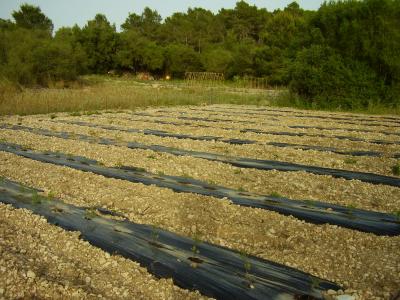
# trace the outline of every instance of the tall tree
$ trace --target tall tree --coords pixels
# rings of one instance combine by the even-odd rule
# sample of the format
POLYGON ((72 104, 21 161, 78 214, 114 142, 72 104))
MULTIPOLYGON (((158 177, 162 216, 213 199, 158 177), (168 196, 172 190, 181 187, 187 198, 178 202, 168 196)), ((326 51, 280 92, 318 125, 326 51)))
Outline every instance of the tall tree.
POLYGON ((114 67, 114 63, 113 58, 116 52, 116 48, 118 37, 115 26, 110 24, 105 15, 97 14, 94 19, 89 21, 83 28, 78 35, 78 40, 87 54, 89 71, 96 73, 105 73, 114 67))
POLYGON ((131 30, 135 30, 142 35, 150 39, 157 39, 161 25, 162 18, 156 10, 152 10, 148 7, 146 7, 143 12, 140 16, 134 13, 130 14, 123 24, 122 23, 121 28, 125 31, 131 30))
POLYGON ((45 15, 44 15, 39 7, 34 6, 27 4, 23 4, 18 11, 14 11, 12 14, 17 26, 28 29, 37 29, 47 31, 51 35, 54 26, 51 20, 45 15))

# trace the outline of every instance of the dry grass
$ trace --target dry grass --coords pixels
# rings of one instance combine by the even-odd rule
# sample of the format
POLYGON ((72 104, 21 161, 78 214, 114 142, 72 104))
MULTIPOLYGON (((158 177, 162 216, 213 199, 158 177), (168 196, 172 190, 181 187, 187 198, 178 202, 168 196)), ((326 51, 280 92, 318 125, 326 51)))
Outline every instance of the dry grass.
POLYGON ((197 86, 189 87, 182 84, 164 84, 159 82, 147 83, 146 84, 131 80, 109 79, 97 76, 87 78, 88 84, 83 87, 69 88, 23 89, 19 90, 1 87, 0 100, 0 115, 25 115, 60 112, 92 111, 114 109, 134 109, 140 107, 157 106, 213 104, 220 103, 265 105, 269 103, 270 94, 257 92, 241 91, 234 91, 226 89, 208 88, 197 86))

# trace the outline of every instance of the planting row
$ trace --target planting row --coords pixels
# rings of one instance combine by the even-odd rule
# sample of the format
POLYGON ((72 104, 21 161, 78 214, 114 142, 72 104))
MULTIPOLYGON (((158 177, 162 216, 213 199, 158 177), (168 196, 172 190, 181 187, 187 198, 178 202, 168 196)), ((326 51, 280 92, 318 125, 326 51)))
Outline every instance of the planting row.
POLYGON ((395 216, 386 214, 327 204, 315 201, 294 201, 286 198, 275 196, 265 196, 242 192, 224 187, 210 184, 194 179, 174 176, 160 175, 153 174, 140 169, 122 166, 118 168, 109 168, 99 165, 97 161, 87 159, 83 157, 67 156, 61 153, 42 152, 36 152, 22 148, 20 146, 12 144, 0 143, 0 150, 43 162, 64 166, 87 172, 98 174, 106 177, 126 180, 132 182, 136 182, 148 185, 155 185, 159 187, 168 188, 176 192, 194 193, 213 197, 230 199, 233 203, 238 205, 275 211, 287 215, 292 215, 296 218, 318 224, 328 223, 345 227, 373 233, 380 235, 400 235, 400 219, 395 216))
MULTIPOLYGON (((255 169, 247 169, 232 167, 233 160, 224 163, 209 161, 210 157, 206 160, 185 155, 185 152, 194 154, 193 152, 180 150, 190 146, 186 143, 178 144, 179 150, 166 147, 160 147, 151 143, 147 144, 135 142, 123 142, 131 138, 129 134, 109 138, 89 137, 86 136, 91 133, 82 131, 86 135, 81 140, 79 134, 70 133, 58 133, 61 138, 52 138, 23 131, 1 130, 0 137, 4 140, 42 151, 50 150, 84 156, 101 162, 111 166, 123 165, 144 168, 152 173, 185 176, 190 176, 213 184, 222 185, 235 189, 248 191, 260 194, 271 194, 278 193, 292 199, 305 199, 318 200, 323 199, 328 202, 337 204, 374 210, 393 212, 398 208, 400 196, 400 190, 394 187, 379 185, 374 186, 357 181, 351 181, 340 179, 334 179, 329 176, 318 176, 301 172, 291 172, 263 171, 255 169), (102 146, 96 143, 102 142, 106 144, 113 141, 118 147, 107 145, 102 146), (84 142, 85 138, 92 143, 84 142), (163 153, 159 151, 169 152, 174 154, 163 153), (74 140, 67 140, 63 138, 71 138, 74 140), (130 149, 126 147, 139 148, 137 149, 130 149)), ((56 135, 51 130, 50 135, 56 135)))
POLYGON ((343 285, 345 289, 351 288, 368 297, 372 295, 380 295, 394 291, 398 278, 393 276, 393 270, 397 272, 399 258, 395 250, 400 241, 398 237, 378 237, 373 235, 327 225, 319 226, 306 224, 268 211, 231 205, 225 200, 217 201, 213 198, 184 193, 178 194, 166 189, 132 183, 122 180, 107 179, 100 176, 71 169, 42 163, 0 152, 1 158, 0 173, 7 177, 42 189, 60 198, 67 203, 77 203, 82 207, 103 207, 123 214, 133 222, 152 224, 182 235, 191 236, 242 251, 291 266, 343 285))
MULTIPOLYGON (((141 129, 133 128, 129 126, 102 125, 102 124, 77 121, 58 121, 66 124, 83 126, 121 132, 126 132, 136 134, 142 134, 148 136, 154 136, 164 138, 185 139, 189 140, 210 142, 214 145, 214 142, 219 142, 232 145, 246 145, 250 153, 253 152, 253 155, 248 158, 254 157, 254 156, 258 158, 258 152, 254 153, 257 148, 253 147, 256 146, 264 150, 264 155, 267 159, 276 161, 276 158, 270 153, 265 153, 268 146, 272 146, 271 143, 265 144, 252 140, 234 139, 236 138, 227 139, 223 137, 218 137, 207 135, 197 135, 173 133, 159 130, 141 129)), ((370 167, 372 165, 377 168, 372 170, 374 172, 386 174, 392 174, 392 168, 396 163, 396 158, 388 158, 380 158, 373 161, 369 158, 363 158, 368 171, 372 171, 370 167), (386 171, 382 171, 383 168, 386 171)), ((355 163, 356 165, 357 161, 340 156, 339 163, 350 165, 341 168, 349 168, 355 170, 360 169, 360 166, 350 166, 355 163)), ((304 158, 299 157, 301 153, 293 151, 295 155, 284 157, 290 157, 289 162, 291 161, 296 162, 304 160, 304 158)), ((281 150, 275 148, 275 153, 279 153, 280 157, 283 154, 281 150)), ((326 155, 328 159, 332 160, 332 156, 327 153, 326 155)), ((323 161, 321 156, 317 155, 317 159, 323 161)), ((272 142, 274 147, 276 147, 276 143, 272 142)), ((397 157, 398 153, 393 156, 397 157)), ((204 146, 204 143, 199 144, 204 146)), ((305 163, 309 164, 311 163, 307 162, 305 163)))
POLYGON ((352 120, 369 122, 370 121, 379 121, 383 122, 387 121, 396 123, 400 123, 400 119, 398 116, 380 115, 374 115, 358 114, 342 112, 338 113, 322 111, 314 111, 294 109, 284 108, 286 109, 270 107, 266 108, 266 107, 261 108, 249 106, 239 105, 234 106, 226 105, 213 105, 208 107, 211 109, 222 110, 230 112, 257 112, 259 113, 270 112, 287 113, 291 114, 308 116, 320 118, 325 116, 332 117, 334 121, 339 119, 346 120, 352 120))
POLYGON ((204 295, 221 299, 275 299, 285 297, 285 299, 296 299, 303 297, 324 298, 321 292, 330 289, 339 290, 340 286, 284 266, 241 253, 234 252, 227 249, 176 235, 170 232, 147 225, 137 224, 124 220, 115 220, 105 217, 110 215, 120 217, 120 215, 106 210, 85 209, 66 204, 55 199, 51 199, 38 195, 38 191, 4 179, 0 185, 0 202, 13 205, 14 207, 28 209, 46 218, 49 223, 57 225, 66 230, 79 231, 81 238, 102 249, 112 254, 118 254, 138 262, 157 277, 172 278, 175 284, 186 289, 199 291, 204 295))
MULTIPOLYGON (((263 170, 294 171, 302 171, 319 175, 327 175, 338 178, 343 178, 349 180, 358 180, 374 184, 379 184, 400 187, 400 178, 379 175, 370 173, 366 173, 326 168, 275 161, 259 160, 247 158, 234 158, 217 154, 184 150, 169 148, 157 145, 149 146, 132 142, 123 146, 133 149, 147 149, 159 152, 164 152, 176 155, 184 155, 231 164, 231 165, 243 168, 251 168, 263 170)), ((90 136, 78 135, 80 136, 73 135, 66 132, 53 132, 48 130, 16 125, 18 126, 2 126, 2 128, 14 130, 22 130, 48 136, 64 138, 66 139, 75 138, 86 141, 96 142, 100 144, 111 145, 119 145, 120 142, 108 139, 95 139, 90 136)), ((120 130, 112 126, 104 126, 103 129, 120 130)), ((152 131, 145 131, 144 134, 159 134, 152 131)), ((80 125, 91 127, 92 125, 88 123, 80 123, 80 125)), ((127 131, 137 133, 137 129, 127 129, 127 131)))

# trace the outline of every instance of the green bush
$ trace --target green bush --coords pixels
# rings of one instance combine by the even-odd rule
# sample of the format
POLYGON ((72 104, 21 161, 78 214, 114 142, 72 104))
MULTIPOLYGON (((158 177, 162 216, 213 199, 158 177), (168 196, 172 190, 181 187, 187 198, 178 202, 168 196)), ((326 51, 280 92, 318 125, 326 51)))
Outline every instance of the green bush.
POLYGON ((372 69, 360 62, 351 60, 346 60, 334 50, 328 46, 314 45, 309 48, 304 50, 299 53, 290 70, 290 88, 291 92, 298 94, 309 107, 352 109, 366 108, 372 102, 378 102, 382 94, 382 84, 372 69))

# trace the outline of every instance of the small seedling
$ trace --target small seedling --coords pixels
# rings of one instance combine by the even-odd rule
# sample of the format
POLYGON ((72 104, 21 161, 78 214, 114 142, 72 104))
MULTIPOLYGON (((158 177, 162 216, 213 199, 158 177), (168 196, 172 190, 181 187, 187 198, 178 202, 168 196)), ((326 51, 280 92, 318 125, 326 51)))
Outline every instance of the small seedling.
POLYGON ((349 204, 351 205, 347 205, 348 211, 348 215, 351 217, 349 218, 354 218, 354 211, 356 208, 357 207, 353 204, 349 204))
POLYGON ((92 208, 89 208, 85 210, 85 214, 84 218, 88 220, 91 220, 97 216, 96 209, 92 208))
POLYGON ((52 119, 54 119, 58 116, 55 114, 51 114, 50 117, 52 119))
POLYGON ((311 207, 315 207, 316 206, 316 202, 312 200, 304 200, 304 201, 307 205, 311 207))
POLYGON ((396 221, 399 222, 400 222, 400 209, 399 211, 396 211, 392 214, 396 217, 396 221))
POLYGON ((191 262, 190 266, 194 268, 197 268, 198 264, 200 264, 204 261, 197 256, 200 254, 199 245, 201 242, 200 237, 198 234, 197 226, 196 225, 194 229, 192 229, 193 233, 193 244, 191 248, 192 254, 192 256, 188 258, 191 262))
POLYGON ((254 288, 254 286, 252 284, 250 273, 250 271, 252 267, 251 263, 249 260, 248 254, 244 251, 240 251, 240 256, 242 260, 245 273, 244 272, 244 277, 247 282, 248 287, 250 288, 254 288))
POLYGON ((157 174, 160 176, 164 176, 166 174, 164 172, 160 171, 159 170, 157 174))
POLYGON ((157 158, 153 155, 150 155, 146 157, 149 159, 155 159, 157 158))
POLYGON ((193 238, 193 244, 191 248, 192 254, 193 252, 193 257, 195 257, 195 259, 200 252, 198 248, 199 243, 200 245, 201 240, 200 240, 198 235, 196 233, 193 238))
POLYGON ((240 187, 239 187, 238 191, 241 192, 246 192, 246 191, 242 186, 240 187))
POLYGON ((357 162, 357 160, 350 158, 348 158, 344 160, 344 163, 347 164, 356 164, 357 162))
POLYGON ((157 230, 157 228, 154 224, 152 227, 152 231, 151 236, 152 234, 152 239, 153 241, 157 241, 159 237, 157 230))
POLYGON ((34 192, 32 196, 32 204, 39 204, 41 203, 41 199, 40 195, 36 192, 34 192))
POLYGON ((81 113, 77 112, 74 112, 70 113, 70 116, 81 116, 81 113))
POLYGON ((48 199, 51 201, 53 201, 55 199, 55 195, 54 192, 50 191, 49 192, 47 195, 48 199))
POLYGON ((314 289, 318 289, 320 286, 321 280, 319 278, 315 277, 312 276, 311 279, 311 288, 314 289))
POLYGON ((397 176, 400 176, 400 163, 398 163, 392 167, 392 173, 397 176))
POLYGON ((157 228, 155 225, 152 225, 151 238, 151 244, 156 245, 160 244, 158 242, 158 240, 159 236, 157 228))
POLYGON ((234 169, 234 174, 236 174, 237 175, 242 173, 241 169, 236 169, 235 171, 234 169))
POLYGON ((282 195, 276 192, 273 192, 269 195, 272 197, 280 198, 283 197, 282 195))

